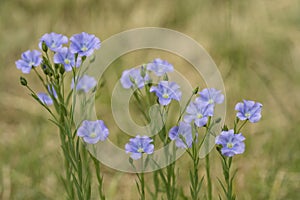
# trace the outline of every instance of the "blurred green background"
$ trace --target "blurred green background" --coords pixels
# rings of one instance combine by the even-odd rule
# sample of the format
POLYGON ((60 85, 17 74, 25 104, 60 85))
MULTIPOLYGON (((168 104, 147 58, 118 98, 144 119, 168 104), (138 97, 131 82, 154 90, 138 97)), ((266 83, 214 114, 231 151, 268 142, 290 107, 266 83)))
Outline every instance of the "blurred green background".
MULTIPOLYGON (((33 101, 26 90, 19 85, 20 71, 16 69, 14 62, 20 58, 21 53, 29 49, 36 49, 40 37, 45 33, 54 31, 69 36, 83 31, 97 35, 102 41, 115 34, 129 29, 148 26, 170 28, 181 32, 193 38, 206 49, 219 68, 226 88, 228 119, 234 117, 234 105, 243 98, 256 100, 263 104, 263 117, 260 123, 249 125, 243 131, 247 138, 246 143, 247 147, 245 155, 235 157, 235 166, 239 169, 235 187, 239 199, 300 199, 300 124, 299 111, 300 91, 300 0, 193 0, 142 1, 128 0, 112 0, 108 1, 86 0, 47 1, 37 0, 0 0, 0 7, 0 133, 0 199, 64 199, 64 191, 61 183, 57 178, 63 167, 59 144, 57 129, 47 120, 49 116, 38 104, 33 101)), ((104 166, 105 190, 109 199, 137 199, 134 175, 119 172, 104 166)), ((187 190, 188 188, 185 172, 189 164, 185 164, 187 160, 184 156, 177 162, 181 172, 178 183, 187 190)), ((220 165, 217 155, 213 153, 214 161, 213 165, 214 193, 221 192, 216 180, 216 176, 221 176, 220 165)), ((135 65, 152 60, 151 56, 136 61, 134 56, 126 55, 127 63, 114 63, 126 68, 128 63, 135 65)), ((26 77, 34 89, 38 90, 37 79, 31 74, 26 77)), ((172 62, 179 71, 182 66, 172 62)), ((121 69, 113 74, 120 77, 121 69)), ((162 58, 168 58, 168 55, 162 52, 162 58)), ((110 75, 106 73, 107 81, 110 75)))

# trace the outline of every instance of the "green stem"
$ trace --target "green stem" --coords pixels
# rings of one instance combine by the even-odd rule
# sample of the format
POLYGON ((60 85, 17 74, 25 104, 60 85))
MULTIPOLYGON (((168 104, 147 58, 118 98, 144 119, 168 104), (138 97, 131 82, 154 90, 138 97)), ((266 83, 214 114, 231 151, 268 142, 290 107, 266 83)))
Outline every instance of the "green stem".
POLYGON ((207 154, 205 158, 206 166, 206 170, 207 186, 207 196, 208 200, 212 200, 212 187, 210 171, 210 160, 208 151, 209 145, 210 130, 211 116, 210 118, 209 116, 208 121, 206 125, 206 128, 205 139, 207 139, 204 145, 206 145, 205 149, 206 149, 207 153, 206 151, 207 154))
POLYGON ((226 168, 226 173, 225 180, 227 187, 227 195, 226 193, 227 200, 232 200, 232 184, 230 180, 231 179, 230 170, 232 162, 232 158, 231 156, 228 160, 228 164, 225 159, 227 170, 226 168))
POLYGON ((212 186, 210 174, 210 163, 209 154, 207 154, 205 158, 206 164, 206 169, 207 185, 207 196, 208 200, 212 200, 212 186))
POLYGON ((106 199, 104 194, 103 187, 103 177, 100 173, 101 169, 100 166, 100 162, 95 158, 91 155, 90 155, 92 158, 94 162, 96 173, 98 184, 98 191, 100 200, 104 200, 106 199))
POLYGON ((238 134, 243 127, 248 121, 249 120, 245 120, 241 126, 240 127, 235 133, 238 134))
POLYGON ((197 200, 199 199, 199 195, 203 179, 203 177, 199 182, 199 177, 198 173, 199 163, 200 159, 199 158, 198 152, 195 148, 196 146, 195 144, 193 148, 192 146, 192 152, 190 152, 188 151, 193 161, 193 170, 190 171, 190 191, 192 199, 193 200, 197 200))
MULTIPOLYGON (((193 92, 193 93, 189 98, 187 103, 186 103, 184 108, 181 112, 179 117, 177 121, 177 125, 178 124, 186 110, 191 101, 193 96, 197 94, 198 93, 193 92)), ((197 91, 198 91, 198 90, 196 87, 197 91)))
POLYGON ((144 166, 143 161, 144 163, 143 156, 142 154, 141 161, 141 173, 139 174, 137 173, 138 178, 140 183, 139 182, 140 187, 139 185, 140 200, 145 200, 145 188, 144 173, 144 166))
POLYGON ((141 200, 145 200, 145 190, 144 177, 144 173, 142 170, 141 177, 141 200))

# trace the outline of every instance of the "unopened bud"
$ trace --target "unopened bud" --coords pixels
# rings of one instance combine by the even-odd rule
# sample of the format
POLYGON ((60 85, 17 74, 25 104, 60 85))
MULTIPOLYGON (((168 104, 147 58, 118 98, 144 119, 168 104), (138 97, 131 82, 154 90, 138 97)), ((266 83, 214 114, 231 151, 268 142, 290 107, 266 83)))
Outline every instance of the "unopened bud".
POLYGON ((82 63, 86 60, 86 56, 83 56, 81 57, 82 63))
POLYGON ((193 90, 193 94, 197 94, 199 89, 199 87, 197 87, 193 90))
POLYGON ((26 86, 27 86, 27 81, 24 77, 20 77, 20 81, 21 85, 26 86))
POLYGON ((163 77, 163 79, 164 81, 168 81, 168 77, 166 73, 165 73, 163 77))
POLYGON ((45 42, 43 40, 42 45, 42 50, 45 52, 47 52, 48 48, 45 42))
POLYGON ((144 78, 146 75, 146 69, 145 65, 142 65, 141 68, 141 72, 140 72, 142 77, 144 78))
POLYGON ((42 67, 43 71, 45 75, 49 75, 50 71, 50 70, 46 64, 43 64, 42 67))
POLYGON ((221 118, 220 117, 216 119, 215 122, 216 123, 220 123, 221 122, 221 118))
POLYGON ((222 129, 222 131, 228 131, 228 129, 227 125, 224 125, 222 129))

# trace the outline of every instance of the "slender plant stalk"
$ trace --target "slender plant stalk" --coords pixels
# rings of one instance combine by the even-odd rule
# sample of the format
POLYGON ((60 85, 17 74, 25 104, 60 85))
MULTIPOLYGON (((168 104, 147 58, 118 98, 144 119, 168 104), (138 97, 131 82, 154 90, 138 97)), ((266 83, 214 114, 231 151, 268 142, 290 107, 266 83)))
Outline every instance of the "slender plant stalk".
MULTIPOLYGON (((190 192, 192 200, 197 200, 199 199, 199 195, 204 178, 203 176, 199 181, 199 176, 198 172, 200 160, 199 155, 199 149, 200 145, 199 145, 195 142, 192 143, 192 148, 187 150, 187 152, 193 161, 193 168, 194 169, 190 170, 190 192)), ((196 141, 195 138, 194 141, 196 141)))
POLYGON ((141 159, 142 165, 141 163, 142 171, 140 175, 141 183, 141 200, 145 200, 145 187, 144 172, 143 163, 143 159, 141 159))
POLYGON ((210 163, 209 154, 207 154, 205 158, 206 164, 206 169, 207 185, 207 196, 208 200, 212 200, 212 186, 210 172, 210 163))
POLYGON ((207 139, 206 143, 203 145, 206 145, 205 149, 207 150, 207 155, 205 157, 206 167, 206 171, 207 187, 207 198, 208 200, 212 200, 212 185, 210 171, 210 160, 208 150, 208 146, 209 142, 210 132, 209 133, 210 128, 211 116, 210 118, 209 116, 208 121, 206 125, 206 128, 205 139, 207 139))

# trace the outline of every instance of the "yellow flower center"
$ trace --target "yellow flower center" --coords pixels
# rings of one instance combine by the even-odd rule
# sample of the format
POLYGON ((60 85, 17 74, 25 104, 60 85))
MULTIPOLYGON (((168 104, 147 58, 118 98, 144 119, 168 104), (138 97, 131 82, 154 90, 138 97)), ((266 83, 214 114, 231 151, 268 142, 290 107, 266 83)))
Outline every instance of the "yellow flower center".
POLYGON ((94 132, 93 132, 92 133, 91 132, 89 136, 91 137, 89 138, 94 138, 98 135, 94 132))
POLYGON ((208 103, 211 104, 215 103, 214 102, 213 99, 209 99, 208 103))
POLYGON ((197 113, 197 118, 199 119, 203 117, 203 115, 199 113, 198 115, 197 113))
POLYGON ((70 64, 71 61, 70 60, 66 58, 65 60, 64 58, 64 63, 66 64, 70 64))
POLYGON ((140 153, 143 153, 144 151, 144 149, 140 147, 139 147, 137 151, 140 153))
POLYGON ((34 62, 30 62, 29 65, 30 66, 34 66, 34 62))
POLYGON ((248 112, 244 114, 246 115, 245 116, 248 118, 252 115, 248 112))
POLYGON ((84 46, 80 49, 83 51, 87 51, 89 49, 85 46, 84 46))
POLYGON ((227 147, 230 148, 232 148, 233 147, 233 143, 227 143, 227 147))
POLYGON ((166 99, 167 98, 169 98, 169 95, 166 93, 165 93, 161 96, 166 99))

